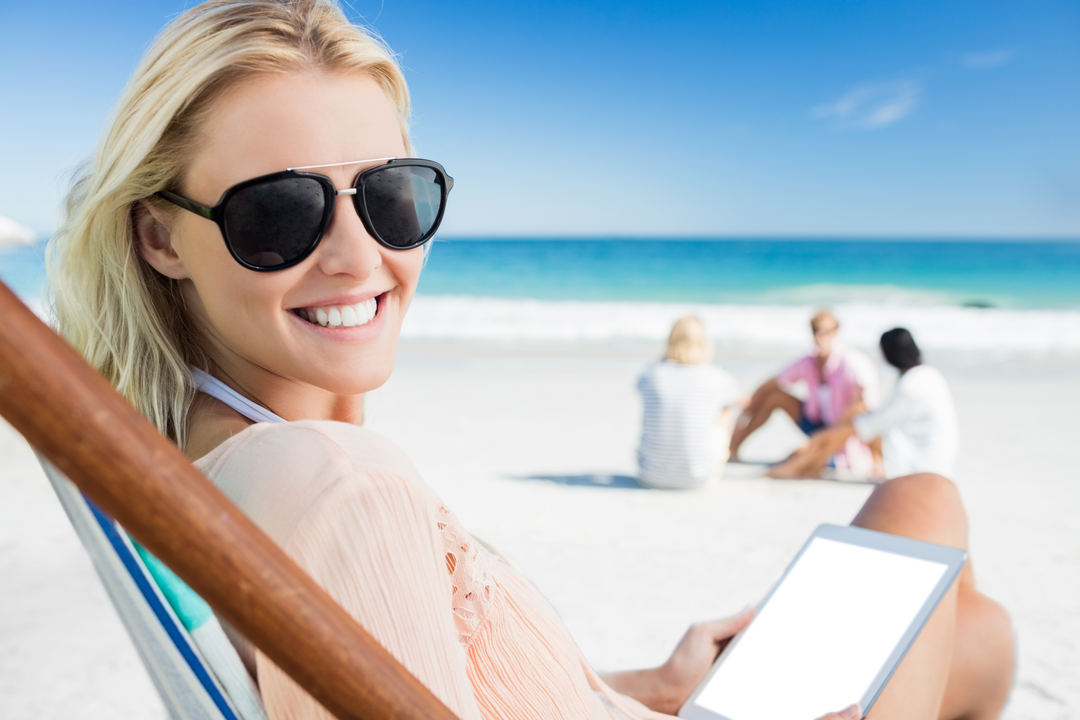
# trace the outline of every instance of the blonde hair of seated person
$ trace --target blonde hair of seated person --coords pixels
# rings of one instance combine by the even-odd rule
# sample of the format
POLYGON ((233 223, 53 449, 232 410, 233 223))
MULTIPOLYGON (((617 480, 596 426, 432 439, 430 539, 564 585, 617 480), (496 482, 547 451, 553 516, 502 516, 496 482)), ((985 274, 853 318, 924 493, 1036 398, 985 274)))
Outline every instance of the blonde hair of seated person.
POLYGON ((684 364, 705 364, 711 361, 712 349, 707 339, 704 323, 697 316, 685 316, 676 321, 669 334, 665 355, 665 359, 684 364))
POLYGON ((54 291, 53 310, 59 333, 164 434, 184 448, 188 413, 194 396, 189 364, 205 367, 206 360, 197 343, 177 281, 155 272, 134 248, 133 224, 143 200, 156 203, 166 217, 183 211, 151 196, 162 189, 176 189, 198 144, 200 128, 215 100, 241 81, 256 75, 311 70, 337 74, 364 72, 378 83, 396 110, 405 146, 411 152, 408 134, 410 103, 406 82, 394 57, 380 39, 350 23, 335 0, 268 0, 257 3, 229 0, 212 0, 182 14, 155 41, 131 79, 92 158, 79 171, 67 200, 62 224, 50 244, 49 273, 54 291))

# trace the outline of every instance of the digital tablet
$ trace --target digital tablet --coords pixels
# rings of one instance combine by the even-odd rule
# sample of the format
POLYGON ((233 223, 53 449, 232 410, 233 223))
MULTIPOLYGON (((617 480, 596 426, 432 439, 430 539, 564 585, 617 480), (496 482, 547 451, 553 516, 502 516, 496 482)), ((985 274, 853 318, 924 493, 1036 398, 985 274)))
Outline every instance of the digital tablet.
POLYGON ((966 557, 965 551, 853 527, 822 525, 814 532, 760 606, 752 622, 727 645, 710 672, 677 714, 688 720, 811 720, 857 703, 867 713, 920 630, 963 567, 966 557))

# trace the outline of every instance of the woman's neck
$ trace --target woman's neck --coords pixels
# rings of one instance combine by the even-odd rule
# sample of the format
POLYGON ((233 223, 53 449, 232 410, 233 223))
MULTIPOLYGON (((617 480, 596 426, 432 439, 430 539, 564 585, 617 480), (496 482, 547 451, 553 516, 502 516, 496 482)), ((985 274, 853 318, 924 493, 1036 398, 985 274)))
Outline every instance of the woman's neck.
MULTIPOLYGON (((245 375, 238 378, 217 367, 212 367, 210 374, 245 398, 288 421, 305 420, 329 420, 359 425, 364 423, 364 395, 337 395, 318 388, 264 373, 253 376, 245 375)), ((189 412, 188 421, 188 437, 184 452, 193 460, 203 456, 233 436, 255 423, 226 403, 203 393, 198 393, 189 412)))
POLYGON ((207 454, 234 435, 238 434, 254 423, 221 401, 198 392, 189 411, 187 441, 183 451, 192 460, 196 460, 207 454))

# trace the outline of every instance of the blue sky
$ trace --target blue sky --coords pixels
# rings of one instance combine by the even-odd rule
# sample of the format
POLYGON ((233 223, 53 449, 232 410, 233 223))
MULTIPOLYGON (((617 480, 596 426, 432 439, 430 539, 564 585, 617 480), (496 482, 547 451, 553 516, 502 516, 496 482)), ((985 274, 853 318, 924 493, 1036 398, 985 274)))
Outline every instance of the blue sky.
MULTIPOLYGON (((440 160, 457 179, 443 234, 461 236, 733 236, 764 235, 1080 237, 1080 3, 1051 0, 739 2, 449 2, 409 0, 351 0, 349 14, 374 25, 401 56, 415 101, 414 137, 422 156, 440 160)), ((69 171, 91 152, 107 115, 142 52, 166 20, 190 4, 180 0, 15 3, 0 3, 0 213, 48 233, 69 171)))

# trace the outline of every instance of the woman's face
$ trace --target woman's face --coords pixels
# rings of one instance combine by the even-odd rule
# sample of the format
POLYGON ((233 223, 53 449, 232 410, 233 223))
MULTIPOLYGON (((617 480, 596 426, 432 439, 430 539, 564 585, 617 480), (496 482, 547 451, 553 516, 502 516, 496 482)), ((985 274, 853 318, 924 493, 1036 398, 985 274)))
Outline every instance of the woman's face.
MULTIPOLYGON (((267 374, 317 387, 338 395, 361 394, 384 383, 392 369, 401 323, 413 295, 423 263, 423 248, 404 251, 386 249, 367 233, 348 196, 339 196, 330 226, 315 251, 299 265, 275 272, 256 272, 242 267, 230 256, 217 225, 190 212, 181 212, 170 226, 170 238, 189 308, 215 363, 232 379, 253 390, 267 374), (364 325, 328 327, 309 321, 319 307, 328 314, 375 299, 376 316, 364 325)), ((199 146, 180 193, 202 204, 214 205, 228 187, 248 179, 294 167, 404 156, 406 151, 394 107, 374 80, 365 75, 328 75, 313 71, 252 78, 231 89, 215 103, 202 130, 199 146)), ((359 163, 311 170, 331 178, 339 190, 350 187, 357 173, 378 163, 359 163)))

